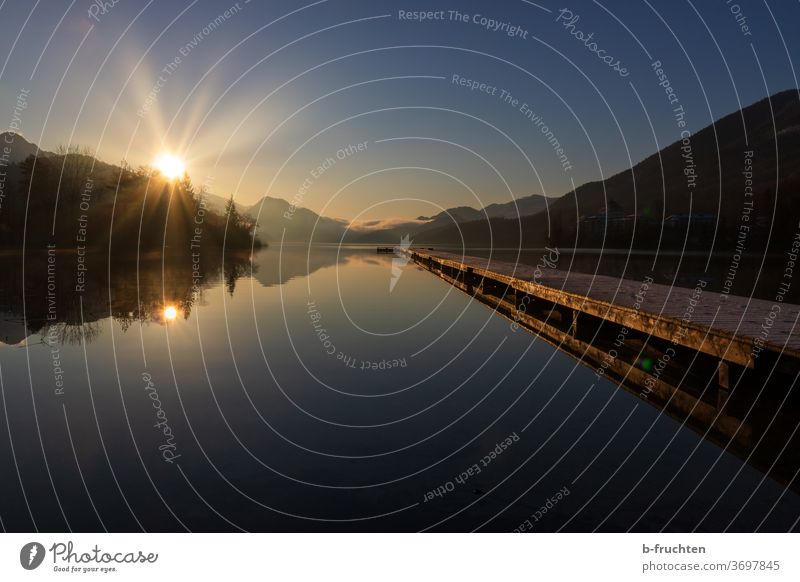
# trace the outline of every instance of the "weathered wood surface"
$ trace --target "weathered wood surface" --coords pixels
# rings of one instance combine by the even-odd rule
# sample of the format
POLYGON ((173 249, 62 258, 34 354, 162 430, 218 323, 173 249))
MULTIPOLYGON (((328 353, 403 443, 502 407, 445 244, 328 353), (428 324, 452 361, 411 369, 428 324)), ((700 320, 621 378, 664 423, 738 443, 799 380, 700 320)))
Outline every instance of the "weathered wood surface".
POLYGON ((698 294, 695 289, 650 283, 639 308, 634 307, 644 282, 512 263, 437 251, 410 248, 410 253, 418 259, 430 259, 444 265, 505 284, 512 288, 566 307, 671 341, 678 345, 698 350, 744 366, 752 366, 755 360, 753 354, 766 349, 800 358, 800 305, 734 296, 703 290, 698 294))

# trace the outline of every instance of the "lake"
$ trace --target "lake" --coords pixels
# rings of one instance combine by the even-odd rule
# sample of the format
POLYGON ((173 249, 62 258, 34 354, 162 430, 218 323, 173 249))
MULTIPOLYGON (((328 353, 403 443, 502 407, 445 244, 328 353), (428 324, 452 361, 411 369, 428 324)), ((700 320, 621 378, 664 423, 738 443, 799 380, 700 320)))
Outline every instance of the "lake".
POLYGON ((767 468, 736 454, 608 380, 429 273, 393 255, 375 254, 375 247, 276 245, 247 257, 229 257, 221 264, 163 260, 159 257, 121 260, 94 255, 84 261, 85 290, 75 292, 79 260, 71 253, 0 257, 6 279, 0 292, 1 461, 0 518, 8 531, 473 531, 753 531, 798 529, 800 497, 792 479, 782 481, 765 475, 767 468))

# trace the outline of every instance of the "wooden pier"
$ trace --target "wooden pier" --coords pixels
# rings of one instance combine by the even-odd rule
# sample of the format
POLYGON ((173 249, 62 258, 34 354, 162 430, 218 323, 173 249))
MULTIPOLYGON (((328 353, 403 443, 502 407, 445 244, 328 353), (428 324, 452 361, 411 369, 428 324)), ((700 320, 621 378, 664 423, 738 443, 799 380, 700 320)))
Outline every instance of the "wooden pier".
POLYGON ((800 469, 800 435, 796 429, 800 412, 800 389, 792 391, 800 368, 800 336, 797 331, 800 305, 730 296, 706 290, 702 281, 694 289, 531 266, 414 248, 407 251, 414 262, 476 299, 515 325, 526 329, 573 358, 688 427, 800 493, 800 483, 794 477, 800 469))
POLYGON ((475 257, 467 257, 445 252, 410 249, 412 259, 435 274, 444 274, 482 292, 502 290, 504 298, 527 294, 532 300, 551 305, 559 313, 572 319, 576 327, 585 318, 598 319, 668 341, 676 345, 712 355, 721 361, 751 368, 764 352, 778 353, 800 362, 800 305, 734 296, 704 290, 705 285, 699 281, 696 289, 649 283, 642 298, 643 282, 604 276, 537 267, 475 257))

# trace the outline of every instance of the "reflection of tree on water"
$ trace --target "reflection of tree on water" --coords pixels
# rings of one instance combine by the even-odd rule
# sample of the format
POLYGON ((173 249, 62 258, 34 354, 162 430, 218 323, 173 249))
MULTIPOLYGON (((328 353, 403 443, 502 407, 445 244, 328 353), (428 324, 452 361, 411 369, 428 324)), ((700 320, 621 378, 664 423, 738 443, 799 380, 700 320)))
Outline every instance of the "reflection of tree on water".
POLYGON ((125 332, 133 323, 166 325, 165 308, 174 307, 178 317, 188 318, 194 306, 202 304, 204 291, 222 281, 229 292, 233 293, 238 279, 252 273, 249 256, 232 253, 225 255, 223 270, 222 256, 207 253, 199 265, 192 263, 189 257, 182 255, 163 256, 159 253, 137 257, 114 257, 111 262, 103 253, 85 255, 86 277, 82 292, 76 291, 76 254, 71 252, 56 253, 49 264, 45 252, 25 254, 0 255, 0 267, 8 282, 0 292, 0 337, 5 344, 19 344, 32 334, 39 334, 39 342, 47 344, 76 344, 93 341, 103 332, 102 320, 112 317, 125 332))
POLYGON ((102 331, 99 321, 86 321, 82 323, 71 323, 61 322, 53 324, 47 324, 39 332, 41 339, 41 343, 52 346, 55 345, 80 345, 84 340, 87 344, 99 337, 102 331))
POLYGON ((234 293, 237 280, 242 277, 249 276, 257 272, 257 265, 255 265, 251 262, 229 261, 226 259, 224 266, 224 276, 225 286, 231 297, 234 293))

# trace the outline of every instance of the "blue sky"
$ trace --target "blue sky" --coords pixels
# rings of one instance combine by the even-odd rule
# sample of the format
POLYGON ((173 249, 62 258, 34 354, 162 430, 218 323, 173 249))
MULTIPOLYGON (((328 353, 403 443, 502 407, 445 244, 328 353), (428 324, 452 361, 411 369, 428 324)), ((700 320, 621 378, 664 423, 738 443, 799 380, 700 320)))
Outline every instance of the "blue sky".
POLYGON ((47 149, 70 143, 91 147, 104 161, 146 164, 164 149, 183 156, 194 182, 211 184, 214 192, 249 204, 266 194, 296 201, 327 216, 371 218, 411 217, 462 204, 476 206, 537 193, 558 196, 583 183, 613 175, 680 137, 671 106, 651 64, 658 59, 686 113, 687 128, 695 131, 724 115, 781 90, 797 87, 795 67, 800 65, 799 42, 800 2, 659 1, 536 3, 514 0, 496 2, 254 1, 138 2, 122 0, 102 11, 86 0, 3 3, 0 9, 2 55, 7 57, 0 76, 0 126, 8 126, 20 90, 29 91, 22 119, 22 134, 47 149), (401 12, 434 11, 437 18, 421 22, 401 17, 401 12), (628 70, 625 77, 598 58, 599 50, 628 70), (490 88, 472 90, 453 82, 453 74, 490 88), (552 139, 564 150, 559 161, 552 139), (503 89, 514 98, 502 100, 503 89))

